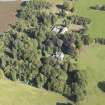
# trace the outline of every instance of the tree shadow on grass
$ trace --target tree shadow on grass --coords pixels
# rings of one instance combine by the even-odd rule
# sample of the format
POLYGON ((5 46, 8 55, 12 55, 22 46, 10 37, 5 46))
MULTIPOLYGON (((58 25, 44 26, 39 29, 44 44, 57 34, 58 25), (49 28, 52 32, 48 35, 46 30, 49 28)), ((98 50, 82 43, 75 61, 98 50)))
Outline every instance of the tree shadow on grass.
POLYGON ((105 92, 105 81, 101 81, 97 84, 101 91, 105 92))
POLYGON ((55 6, 59 9, 63 9, 63 5, 62 5, 59 4, 55 6))
POLYGON ((56 105, 74 105, 70 103, 61 103, 57 102, 56 105))
POLYGON ((96 7, 95 6, 91 6, 88 8, 95 10, 96 10, 96 7))

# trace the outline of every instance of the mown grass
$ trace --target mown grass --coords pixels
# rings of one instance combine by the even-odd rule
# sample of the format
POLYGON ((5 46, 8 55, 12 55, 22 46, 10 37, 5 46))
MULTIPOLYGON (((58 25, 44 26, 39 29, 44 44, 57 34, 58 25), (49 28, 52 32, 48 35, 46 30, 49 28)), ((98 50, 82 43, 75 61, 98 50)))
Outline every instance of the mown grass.
MULTIPOLYGON (((81 52, 78 59, 78 67, 83 70, 86 70, 87 74, 87 79, 88 83, 87 87, 88 91, 88 95, 86 99, 87 100, 82 101, 80 105, 103 105, 105 102, 105 98, 104 100, 105 94, 98 86, 98 83, 101 81, 105 81, 105 46, 99 45, 90 45, 89 47, 85 47, 81 52)), ((104 37, 105 39, 105 31, 104 27, 105 23, 105 12, 90 9, 91 6, 95 6, 97 4, 105 4, 105 0, 78 0, 76 3, 76 14, 89 18, 93 21, 92 22, 89 27, 88 33, 94 38, 95 37, 104 37)))
POLYGON ((52 92, 49 92, 45 90, 39 89, 26 85, 23 84, 18 82, 12 82, 8 80, 0 80, 0 105, 56 105, 57 102, 61 103, 65 103, 70 102, 67 99, 60 95, 52 92))
POLYGON ((91 6, 95 6, 97 4, 105 4, 105 0, 78 0, 76 3, 76 14, 86 17, 90 18, 92 20, 92 24, 91 22, 88 33, 93 37, 105 37, 105 27, 104 29, 105 25, 105 12, 90 9, 91 6))
POLYGON ((79 105, 103 105, 104 102, 105 104, 105 93, 98 87, 98 83, 101 81, 105 81, 105 46, 97 45, 91 45, 91 46, 84 48, 82 52, 80 54, 78 60, 78 67, 82 70, 86 70, 87 74, 87 79, 88 83, 87 85, 88 95, 86 99, 87 100, 85 100, 79 105))

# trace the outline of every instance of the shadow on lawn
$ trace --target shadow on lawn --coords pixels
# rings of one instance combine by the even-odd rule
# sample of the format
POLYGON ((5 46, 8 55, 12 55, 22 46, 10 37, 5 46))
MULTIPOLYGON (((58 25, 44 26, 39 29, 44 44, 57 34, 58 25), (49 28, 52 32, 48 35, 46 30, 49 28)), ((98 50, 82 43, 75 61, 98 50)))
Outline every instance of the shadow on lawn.
POLYGON ((70 103, 61 103, 57 102, 56 105, 74 105, 70 103))
POLYGON ((56 7, 60 9, 63 9, 63 5, 59 4, 57 4, 56 7))
POLYGON ((101 91, 105 92, 105 81, 101 81, 97 84, 101 91))

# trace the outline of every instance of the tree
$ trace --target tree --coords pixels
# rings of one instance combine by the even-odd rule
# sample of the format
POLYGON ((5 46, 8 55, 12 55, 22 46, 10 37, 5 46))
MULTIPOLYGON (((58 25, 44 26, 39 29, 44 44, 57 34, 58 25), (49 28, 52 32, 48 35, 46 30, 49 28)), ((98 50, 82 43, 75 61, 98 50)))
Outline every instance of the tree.
MULTIPOLYGON (((74 68, 74 64, 72 63, 71 62, 71 56, 76 57, 76 50, 80 48, 81 47, 80 43, 81 37, 78 36, 74 33, 62 35, 60 34, 55 34, 51 32, 51 27, 55 24, 58 17, 56 17, 55 13, 50 12, 46 12, 50 5, 49 3, 43 0, 33 0, 29 2, 28 2, 23 6, 19 12, 18 16, 18 20, 16 24, 12 26, 10 30, 2 35, 2 37, 0 37, 0 68, 4 73, 5 76, 10 79, 14 81, 19 80, 27 84, 40 88, 44 88, 48 90, 54 91, 62 94, 69 98, 72 96, 76 96, 75 101, 80 100, 81 95, 82 95, 85 90, 85 86, 84 84, 85 82, 79 70, 73 70, 77 67, 74 68), (65 54, 69 54, 60 63, 53 55, 57 52, 61 52, 62 54, 62 50, 65 54)), ((64 7, 63 11, 66 12, 65 10, 69 11, 72 7, 69 1, 68 1, 64 3, 64 7)), ((78 18, 76 17, 73 22, 77 19, 77 24, 80 24, 79 23, 79 19, 82 21, 82 19, 78 17, 78 18)), ((68 22, 65 21, 65 23, 62 27, 66 26, 68 22)), ((80 23, 84 24, 86 22, 84 21, 82 22, 80 22, 80 23)), ((3 75, 2 72, 0 75, 3 75)))
POLYGON ((99 82, 98 83, 98 88, 101 88, 99 89, 103 91, 101 92, 105 92, 105 81, 101 81, 99 82))
POLYGON ((68 97, 69 99, 71 96, 71 86, 66 84, 64 88, 64 93, 63 91, 64 96, 68 97))
POLYGON ((71 76, 72 81, 70 81, 71 83, 70 82, 71 86, 71 95, 70 99, 71 99, 75 102, 79 102, 79 101, 84 99, 87 94, 86 83, 87 85, 86 78, 87 78, 86 73, 85 71, 79 71, 78 70, 70 72, 73 74, 71 74, 72 78, 71 76))
POLYGON ((82 36, 82 40, 84 44, 84 45, 88 45, 92 42, 92 38, 88 35, 84 35, 82 36))
POLYGON ((72 92, 71 99, 75 102, 79 102, 80 100, 84 100, 84 99, 86 95, 86 91, 80 87, 83 87, 81 86, 76 83, 72 83, 72 87, 70 88, 72 88, 72 92))
POLYGON ((39 88, 43 88, 44 85, 46 81, 46 78, 43 74, 39 73, 36 78, 36 86, 39 88))
POLYGON ((65 1, 63 4, 63 9, 68 10, 72 10, 72 8, 74 8, 73 2, 71 1, 65 1))
POLYGON ((17 79, 16 75, 16 71, 14 70, 12 70, 11 73, 11 80, 16 81, 17 79))

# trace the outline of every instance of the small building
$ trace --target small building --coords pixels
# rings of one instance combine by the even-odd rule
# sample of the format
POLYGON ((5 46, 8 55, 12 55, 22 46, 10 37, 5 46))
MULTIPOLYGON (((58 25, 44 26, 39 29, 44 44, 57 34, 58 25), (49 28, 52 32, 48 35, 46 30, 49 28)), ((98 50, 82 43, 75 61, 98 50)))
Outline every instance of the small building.
POLYGON ((60 26, 55 26, 54 28, 53 26, 52 32, 59 33, 61 28, 60 26))
POLYGON ((63 61, 64 57, 64 53, 60 52, 56 52, 53 56, 55 58, 61 61, 63 61))
POLYGON ((68 32, 68 28, 63 26, 55 26, 52 30, 52 32, 63 34, 66 34, 64 33, 68 32))
POLYGON ((68 28, 67 27, 63 27, 61 30, 60 34, 66 34, 64 33, 68 32, 68 28))
POLYGON ((83 25, 71 24, 70 26, 70 30, 73 31, 78 32, 85 29, 83 25))

